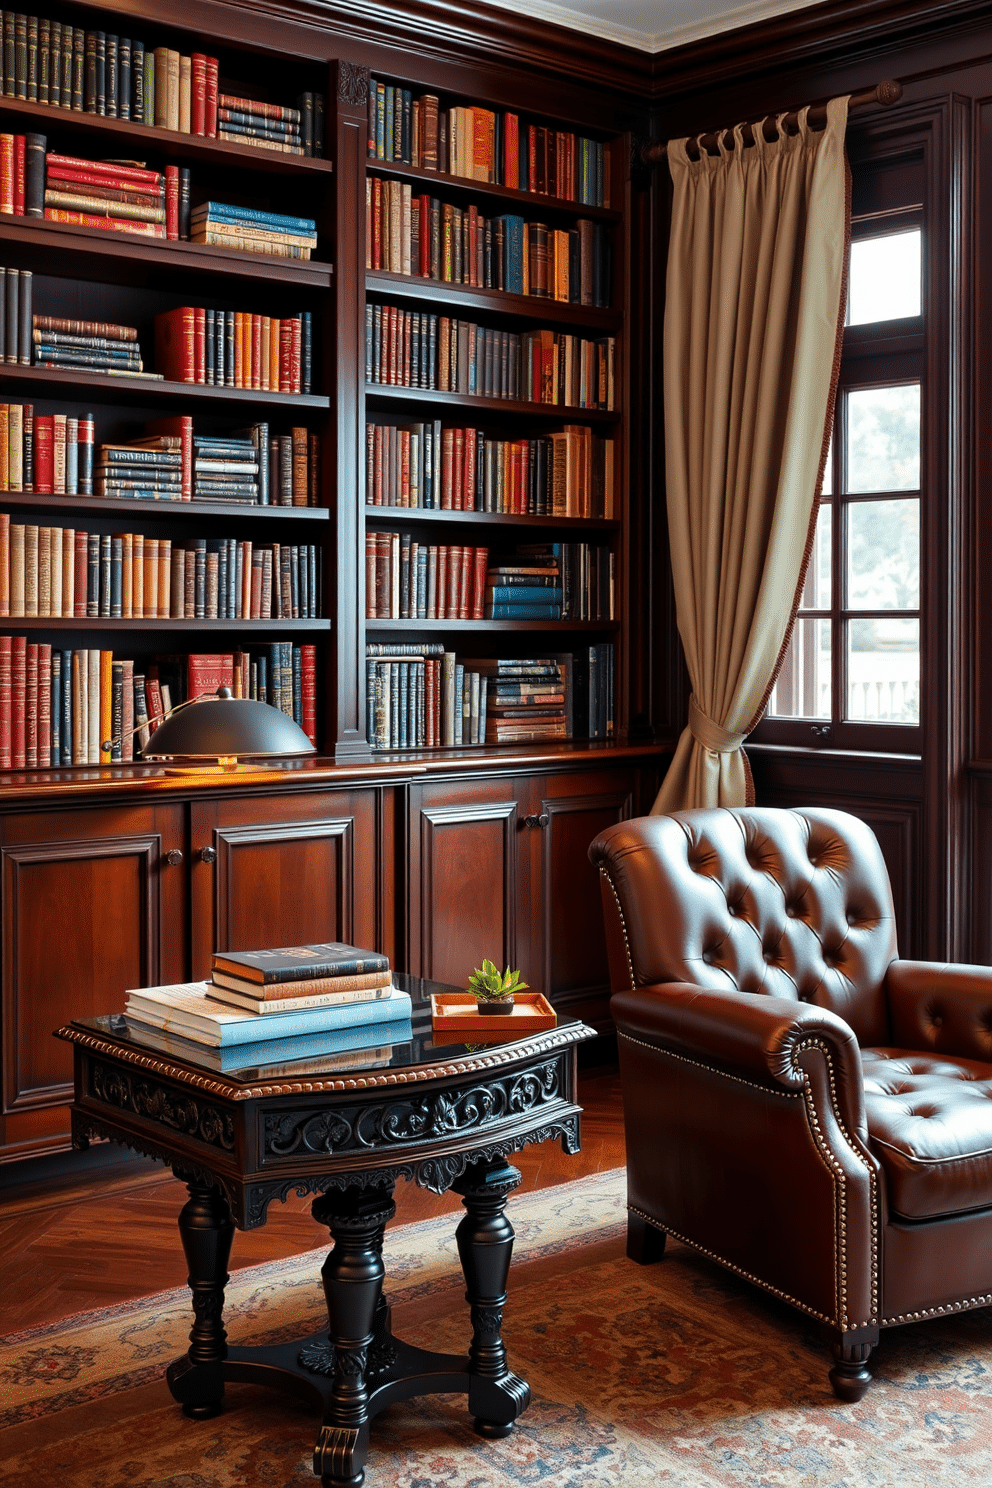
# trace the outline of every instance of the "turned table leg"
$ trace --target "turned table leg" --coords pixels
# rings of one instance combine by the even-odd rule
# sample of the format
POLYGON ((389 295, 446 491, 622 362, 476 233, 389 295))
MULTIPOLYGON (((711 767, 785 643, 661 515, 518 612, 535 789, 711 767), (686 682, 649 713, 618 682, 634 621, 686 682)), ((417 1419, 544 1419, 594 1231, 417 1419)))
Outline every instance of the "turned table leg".
POLYGON ((328 1364, 333 1373, 332 1391, 314 1453, 314 1470, 326 1488, 355 1488, 363 1482, 369 1431, 367 1373, 370 1347, 384 1320, 381 1299, 383 1275, 382 1247, 385 1225, 395 1212, 390 1190, 352 1190, 326 1194, 313 1201, 312 1214, 317 1222, 328 1226, 335 1243, 321 1271, 329 1318, 328 1364))
POLYGON ((179 1215, 179 1230, 188 1268, 194 1318, 188 1353, 168 1367, 167 1380, 173 1396, 182 1403, 184 1414, 195 1419, 206 1419, 220 1413, 224 1389, 222 1365, 227 1355, 226 1333, 222 1319, 227 1270, 234 1231, 234 1226, 226 1198, 217 1190, 202 1183, 187 1183, 190 1198, 179 1215))
POLYGON ((520 1182, 521 1173, 503 1160, 473 1163, 452 1187, 462 1195, 466 1214, 457 1228, 456 1237, 471 1313, 473 1336, 469 1350, 470 1380, 468 1404, 477 1434, 492 1438, 506 1436, 512 1429, 512 1422, 529 1404, 530 1387, 509 1371, 501 1331, 514 1233, 504 1211, 508 1195, 520 1182))

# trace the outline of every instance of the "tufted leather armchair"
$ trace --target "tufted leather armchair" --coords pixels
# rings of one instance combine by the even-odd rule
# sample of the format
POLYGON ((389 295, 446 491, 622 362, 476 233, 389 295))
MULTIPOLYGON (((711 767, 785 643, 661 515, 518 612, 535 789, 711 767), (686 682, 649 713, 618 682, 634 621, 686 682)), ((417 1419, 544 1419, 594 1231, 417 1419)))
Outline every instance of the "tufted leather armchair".
POLYGON ((835 1362, 829 1377, 840 1399, 858 1400, 871 1380, 866 1363, 883 1327, 992 1304, 992 968, 899 960, 890 886, 877 841, 863 822, 838 810, 693 810, 629 821, 607 829, 589 848, 601 877, 623 1092, 628 1166, 628 1256, 644 1264, 661 1256, 667 1231, 829 1326, 835 1362))

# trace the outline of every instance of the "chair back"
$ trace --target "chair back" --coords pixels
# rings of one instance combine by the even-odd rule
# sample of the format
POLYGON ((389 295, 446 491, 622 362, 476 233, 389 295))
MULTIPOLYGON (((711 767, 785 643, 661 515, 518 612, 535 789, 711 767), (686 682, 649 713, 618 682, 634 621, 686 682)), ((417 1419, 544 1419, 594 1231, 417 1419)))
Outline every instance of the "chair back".
POLYGON ((891 888, 878 842, 864 822, 842 811, 826 809, 716 808, 639 818, 610 827, 591 844, 589 858, 600 869, 613 991, 673 981, 800 1000, 831 1009, 848 1022, 862 1046, 888 1043, 888 1019, 883 984, 888 965, 898 956, 891 888))

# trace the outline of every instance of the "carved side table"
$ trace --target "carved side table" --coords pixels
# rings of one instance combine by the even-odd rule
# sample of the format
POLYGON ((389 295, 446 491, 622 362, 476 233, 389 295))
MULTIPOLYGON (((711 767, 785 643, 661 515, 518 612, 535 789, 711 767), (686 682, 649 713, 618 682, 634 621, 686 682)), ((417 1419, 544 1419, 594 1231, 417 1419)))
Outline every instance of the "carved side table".
POLYGON ((189 1189, 178 1223, 189 1270, 194 1318, 188 1353, 168 1368, 168 1385, 187 1416, 206 1419, 221 1410, 225 1379, 287 1384, 287 1374, 308 1390, 324 1410, 313 1467, 327 1488, 363 1483, 371 1418, 389 1402, 422 1394, 465 1392, 478 1434, 504 1436, 529 1402, 529 1386, 510 1371, 500 1333, 514 1231, 503 1210, 521 1176, 506 1157, 526 1144, 558 1137, 566 1154, 579 1149, 580 1108, 576 1103, 576 1045, 593 1031, 578 1021, 563 1021, 556 1029, 497 1044, 435 1046, 431 1033, 429 994, 454 990, 407 976, 399 979, 414 995, 413 1041, 349 1056, 226 1073, 210 1068, 212 1050, 171 1052, 119 1015, 75 1021, 58 1032, 74 1045, 73 1143, 84 1148, 93 1137, 110 1139, 167 1163, 189 1189), (311 1212, 335 1242, 321 1271, 329 1318, 329 1331, 279 1347, 229 1347, 221 1315, 233 1232, 264 1224, 268 1203, 292 1191, 315 1194, 311 1212), (383 1232, 395 1209, 391 1192, 401 1176, 439 1194, 453 1187, 466 1208, 455 1234, 471 1313, 472 1337, 466 1355, 444 1355, 414 1348, 391 1336, 388 1301, 383 1297, 383 1232))

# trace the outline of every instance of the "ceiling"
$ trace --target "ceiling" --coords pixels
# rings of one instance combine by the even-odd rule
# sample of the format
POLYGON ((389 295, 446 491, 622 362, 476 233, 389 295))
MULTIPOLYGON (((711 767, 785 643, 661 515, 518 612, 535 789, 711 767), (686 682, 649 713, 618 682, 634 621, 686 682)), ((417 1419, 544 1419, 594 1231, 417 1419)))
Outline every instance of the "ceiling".
POLYGON ((564 5, 551 0, 488 0, 501 8, 557 24, 650 53, 655 53, 696 41, 708 36, 818 4, 821 0, 731 0, 570 0, 564 5))

